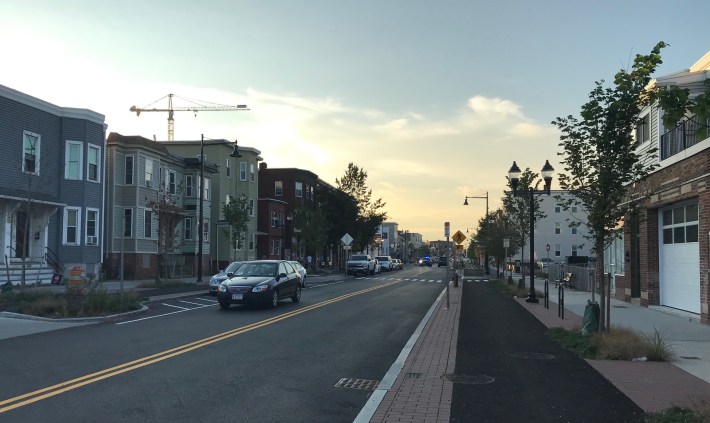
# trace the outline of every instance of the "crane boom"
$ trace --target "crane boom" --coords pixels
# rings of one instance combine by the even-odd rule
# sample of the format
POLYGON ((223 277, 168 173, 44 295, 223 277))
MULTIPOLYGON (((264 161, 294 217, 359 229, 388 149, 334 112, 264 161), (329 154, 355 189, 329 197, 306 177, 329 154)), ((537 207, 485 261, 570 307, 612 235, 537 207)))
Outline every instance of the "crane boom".
POLYGON ((246 111, 251 110, 245 105, 230 106, 228 105, 217 105, 207 106, 197 104, 193 106, 182 106, 174 107, 172 100, 175 94, 168 94, 168 108, 151 108, 147 107, 141 108, 132 105, 129 110, 131 112, 135 112, 138 117, 141 112, 168 112, 168 141, 174 141, 174 111, 190 111, 196 113, 200 111, 246 111))

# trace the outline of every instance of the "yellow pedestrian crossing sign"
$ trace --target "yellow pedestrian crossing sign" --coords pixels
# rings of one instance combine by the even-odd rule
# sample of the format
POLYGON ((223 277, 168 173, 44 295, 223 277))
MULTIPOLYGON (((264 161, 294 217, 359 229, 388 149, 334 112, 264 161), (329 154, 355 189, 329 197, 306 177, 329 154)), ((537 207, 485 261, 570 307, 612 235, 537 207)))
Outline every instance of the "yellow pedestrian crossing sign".
POLYGON ((461 244, 466 238, 466 237, 461 231, 457 231, 452 237, 454 241, 458 244, 461 244))

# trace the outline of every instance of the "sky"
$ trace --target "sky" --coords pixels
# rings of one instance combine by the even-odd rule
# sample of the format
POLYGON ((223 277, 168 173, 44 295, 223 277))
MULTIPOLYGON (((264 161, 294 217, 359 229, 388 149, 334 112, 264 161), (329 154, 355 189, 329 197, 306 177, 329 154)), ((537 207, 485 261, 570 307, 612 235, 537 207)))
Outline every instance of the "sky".
POLYGON ((334 186, 351 162, 364 170, 374 199, 382 198, 388 222, 398 222, 400 230, 420 233, 426 241, 445 240, 444 222, 450 222, 451 232, 473 232, 486 210, 486 199, 470 199, 468 207, 463 205, 465 196, 488 196, 489 211, 499 209, 511 163, 539 172, 547 159, 560 173, 559 132, 551 123, 557 116, 578 115, 596 81, 611 81, 618 70, 629 69, 636 54, 648 54, 660 40, 670 44, 662 52, 663 63, 653 76, 661 76, 689 68, 710 49, 710 1, 604 0, 443 0, 439 2, 415 0, 213 0, 193 1, 1 0, 0 11, 0 84, 59 106, 90 109, 106 116, 107 132, 167 140, 167 112, 130 113, 130 106, 168 108, 167 94, 174 94, 173 107, 201 104, 248 105, 249 111, 174 112, 175 140, 195 140, 201 137, 238 140, 239 145, 259 149, 267 166, 307 169, 334 186))

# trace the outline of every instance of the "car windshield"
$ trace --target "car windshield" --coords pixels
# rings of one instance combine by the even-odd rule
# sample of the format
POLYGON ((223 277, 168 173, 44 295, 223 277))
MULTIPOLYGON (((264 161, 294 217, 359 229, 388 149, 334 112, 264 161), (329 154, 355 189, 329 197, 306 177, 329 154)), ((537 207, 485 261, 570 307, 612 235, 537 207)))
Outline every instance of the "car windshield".
POLYGON ((388 257, 384 256, 381 256, 376 258, 380 261, 387 261, 389 260, 388 257))
POLYGON ((353 255, 352 257, 351 255, 351 260, 356 261, 363 261, 367 260, 367 257, 364 255, 353 255))
POLYGON ((224 273, 232 273, 236 271, 243 263, 244 262, 233 262, 228 265, 228 266, 224 271, 224 273))
POLYGON ((249 277, 250 276, 258 276, 271 277, 276 276, 277 267, 277 263, 258 263, 254 262, 252 263, 248 262, 240 266, 236 272, 235 276, 249 277))
POLYGON ((297 271, 299 271, 304 268, 302 266, 299 262, 295 261, 289 261, 289 265, 290 263, 294 268, 297 271))

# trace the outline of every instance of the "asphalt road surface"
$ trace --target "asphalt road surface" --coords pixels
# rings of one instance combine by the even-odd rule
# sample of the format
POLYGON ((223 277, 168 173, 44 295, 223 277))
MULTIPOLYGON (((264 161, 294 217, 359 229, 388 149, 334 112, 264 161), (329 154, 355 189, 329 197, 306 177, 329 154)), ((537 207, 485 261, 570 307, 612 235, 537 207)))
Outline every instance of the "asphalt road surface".
POLYGON ((366 402, 376 383, 383 377, 444 287, 445 269, 414 267, 369 278, 335 277, 319 283, 317 278, 311 278, 300 303, 283 300, 277 309, 235 306, 226 311, 220 310, 213 296, 199 295, 150 303, 150 312, 118 321, 78 327, 0 340, 0 422, 197 422, 352 422, 366 402), (342 379, 358 382, 359 389, 334 386, 342 379))
POLYGON ((643 411, 595 370, 575 354, 562 348, 558 343, 546 337, 546 327, 508 296, 502 294, 491 284, 467 281, 463 285, 451 418, 450 422, 579 422, 643 422, 643 411))

